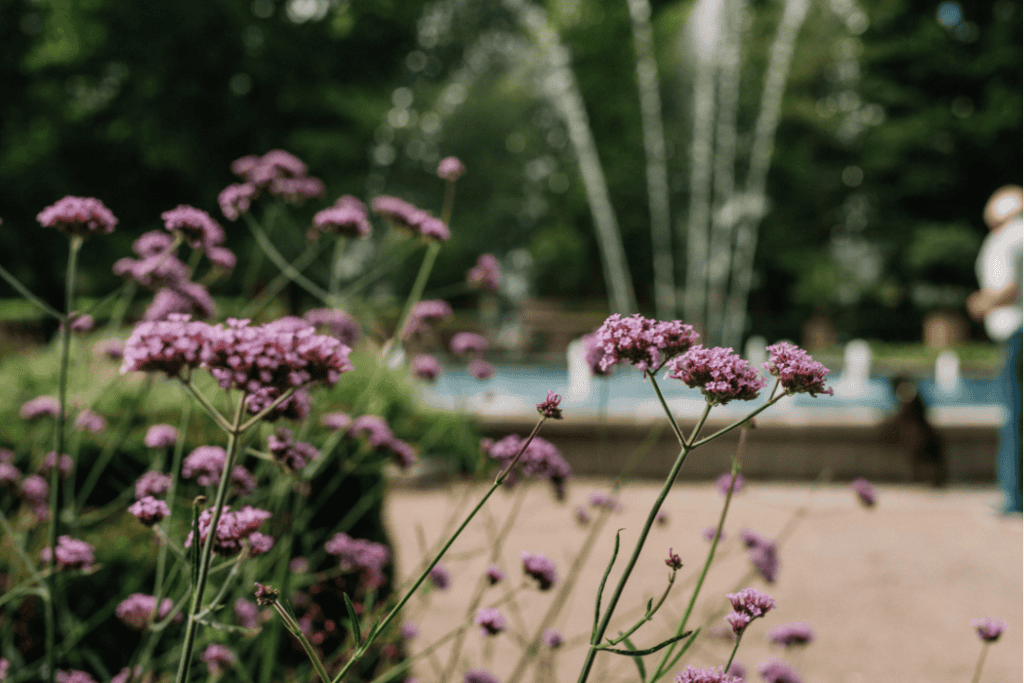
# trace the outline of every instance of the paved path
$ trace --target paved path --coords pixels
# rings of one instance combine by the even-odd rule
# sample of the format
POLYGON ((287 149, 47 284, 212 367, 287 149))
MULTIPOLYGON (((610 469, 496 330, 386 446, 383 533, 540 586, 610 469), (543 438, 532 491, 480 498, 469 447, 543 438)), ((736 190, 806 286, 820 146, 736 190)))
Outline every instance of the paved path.
MULTIPOLYGON (((969 624, 975 618, 995 615, 1008 623, 1007 633, 988 650, 982 681, 1022 682, 1022 518, 998 518, 990 511, 999 498, 993 488, 957 488, 941 491, 903 486, 879 486, 878 506, 865 510, 848 487, 754 483, 735 497, 725 526, 726 533, 689 625, 706 624, 687 659, 675 667, 722 665, 733 645, 714 635, 728 606, 724 594, 750 585, 775 597, 778 608, 751 625, 735 659, 751 670, 750 681, 760 681, 752 670, 771 655, 793 664, 806 683, 928 683, 970 680, 982 645, 969 624), (752 574, 737 532, 745 527, 771 538, 791 532, 781 543, 779 574, 773 585, 752 574), (813 628, 817 641, 795 653, 767 644, 765 635, 776 625, 802 621, 813 628)), ((421 634, 410 646, 416 653, 462 623, 469 600, 486 565, 496 530, 520 499, 521 509, 498 561, 510 579, 485 592, 483 605, 494 604, 513 589, 514 600, 499 607, 511 623, 510 631, 486 640, 475 626, 468 630, 455 676, 443 677, 449 646, 418 662, 414 675, 424 683, 460 683, 467 667, 482 666, 509 683, 526 638, 536 632, 597 518, 584 527, 575 520, 575 508, 586 503, 590 493, 608 487, 603 480, 572 480, 566 503, 556 503, 547 485, 526 485, 516 493, 498 492, 453 547, 445 562, 453 577, 450 590, 412 599, 408 617, 418 623, 421 634), (521 551, 541 551, 557 563, 560 581, 547 593, 522 580, 521 551)), ((685 608, 696 571, 703 563, 709 545, 699 534, 720 515, 722 500, 709 484, 682 483, 675 486, 664 506, 669 523, 654 528, 616 614, 610 634, 636 619, 647 599, 663 592, 668 572, 663 561, 672 546, 685 564, 663 609, 632 640, 642 649, 666 635, 685 608)), ((568 640, 555 654, 545 651, 519 681, 575 682, 593 619, 593 595, 610 554, 616 529, 621 528, 622 551, 608 585, 615 582, 660 485, 640 482, 621 491, 622 509, 610 515, 576 579, 576 586, 553 624, 568 640)), ((434 544, 459 500, 477 501, 486 487, 456 484, 432 489, 395 488, 389 495, 385 513, 396 549, 400 576, 408 577, 424 554, 422 544, 434 544)), ((637 671, 628 657, 600 655, 592 682, 638 681, 637 671)), ((658 654, 646 657, 648 671, 657 664, 658 654)))

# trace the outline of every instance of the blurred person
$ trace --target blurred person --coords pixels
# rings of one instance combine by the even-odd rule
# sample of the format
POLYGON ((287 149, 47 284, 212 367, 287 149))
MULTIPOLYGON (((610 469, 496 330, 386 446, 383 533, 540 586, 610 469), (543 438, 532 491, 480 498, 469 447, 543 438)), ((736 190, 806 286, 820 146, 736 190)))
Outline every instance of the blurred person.
POLYGON ((976 264, 976 271, 981 288, 967 298, 967 309, 974 319, 983 320, 988 337, 1004 345, 1005 359, 998 378, 1000 394, 1005 413, 999 436, 999 447, 997 457, 997 480, 1004 494, 1003 513, 1022 512, 1021 476, 1022 436, 1022 301, 1021 297, 1022 263, 1022 213, 1024 209, 1024 190, 1016 185, 1002 187, 993 194, 984 208, 983 217, 989 232, 982 244, 976 264))

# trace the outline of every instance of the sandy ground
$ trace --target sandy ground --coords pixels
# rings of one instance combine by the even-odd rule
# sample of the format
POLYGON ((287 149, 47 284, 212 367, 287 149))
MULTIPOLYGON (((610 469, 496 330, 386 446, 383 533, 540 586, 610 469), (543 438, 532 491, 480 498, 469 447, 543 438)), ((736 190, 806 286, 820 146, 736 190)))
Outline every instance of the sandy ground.
MULTIPOLYGON (((998 518, 991 512, 999 497, 991 488, 955 488, 939 491, 903 486, 880 486, 878 506, 864 509, 848 486, 754 483, 734 497, 725 526, 726 533, 687 626, 704 626, 689 654, 671 670, 724 664, 733 645, 717 635, 728 607, 725 594, 750 585, 775 598, 777 608, 750 626, 735 658, 751 672, 747 680, 760 681, 753 670, 771 656, 791 664, 807 683, 924 683, 970 681, 982 647, 969 622, 990 615, 1008 622, 1007 633, 987 651, 982 681, 1024 681, 1022 658, 1022 518, 998 518), (755 575, 737 534, 743 528, 781 541, 780 570, 774 585, 755 575), (803 621, 816 633, 816 641, 797 652, 768 644, 767 633, 777 625, 803 621)), ((430 590, 412 600, 405 616, 418 624, 420 636, 411 642, 412 653, 421 652, 463 623, 473 594, 488 563, 497 530, 519 501, 520 509, 497 560, 509 579, 483 592, 482 607, 497 604, 510 623, 509 631, 486 639, 475 626, 468 629, 459 659, 447 674, 451 640, 417 662, 413 673, 422 683, 460 682, 467 667, 484 667, 505 683, 515 680, 569 683, 576 681, 594 616, 594 595, 620 528, 622 549, 605 593, 616 582, 660 485, 640 482, 620 491, 621 510, 609 514, 576 576, 569 570, 599 518, 582 527, 574 514, 593 491, 607 490, 607 481, 572 480, 566 503, 556 503, 547 485, 531 484, 510 493, 500 490, 455 543, 444 561, 452 577, 449 591, 430 590), (512 676, 526 643, 536 635, 559 592, 573 578, 576 584, 551 625, 563 633, 567 643, 554 653, 544 649, 520 675, 512 676), (522 575, 521 551, 542 552, 557 563, 559 583, 544 593, 522 575)), ((609 635, 634 624, 648 599, 664 592, 668 574, 664 561, 671 546, 685 563, 663 607, 632 639, 638 648, 650 647, 669 634, 683 613, 710 544, 701 538, 701 530, 717 521, 723 500, 709 484, 677 483, 663 506, 670 520, 652 531, 617 610, 609 635)), ((426 490, 395 487, 388 498, 385 514, 396 550, 399 576, 410 577, 461 501, 476 502, 487 487, 453 484, 426 490)), ((638 673, 630 657, 600 654, 591 681, 638 681, 638 673)), ((657 665, 660 654, 645 657, 648 672, 657 665)))

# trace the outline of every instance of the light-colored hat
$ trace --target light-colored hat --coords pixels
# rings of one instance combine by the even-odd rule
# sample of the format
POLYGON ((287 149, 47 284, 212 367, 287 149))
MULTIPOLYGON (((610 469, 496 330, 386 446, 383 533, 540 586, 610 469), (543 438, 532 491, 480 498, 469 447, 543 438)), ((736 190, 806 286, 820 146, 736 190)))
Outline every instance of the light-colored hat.
POLYGON ((1018 185, 1007 185, 996 191, 987 202, 983 214, 984 220, 989 229, 994 229, 1003 225, 1007 220, 1020 214, 1024 208, 1024 190, 1018 185))

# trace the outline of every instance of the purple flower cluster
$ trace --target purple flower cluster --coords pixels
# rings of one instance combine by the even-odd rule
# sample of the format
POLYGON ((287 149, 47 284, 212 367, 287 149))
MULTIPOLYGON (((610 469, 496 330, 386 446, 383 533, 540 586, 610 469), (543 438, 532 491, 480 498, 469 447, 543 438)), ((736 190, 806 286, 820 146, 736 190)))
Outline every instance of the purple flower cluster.
POLYGON ((443 300, 426 300, 415 303, 410 311, 403 333, 404 338, 408 338, 414 334, 426 334, 430 329, 429 325, 436 321, 449 318, 454 314, 451 306, 443 300))
MULTIPOLYGON (((703 529, 701 534, 704 539, 710 542, 714 540, 717 529, 717 526, 708 526, 703 529)), ((724 540, 725 536, 725 532, 721 531, 718 535, 718 540, 720 541, 724 540)))
POLYGON ((157 610, 157 602, 155 596, 138 593, 134 593, 120 603, 115 609, 115 616, 131 629, 139 631, 145 630, 154 621, 165 618, 170 612, 173 607, 173 601, 169 598, 164 598, 160 603, 159 613, 157 610))
POLYGON ((507 629, 507 623, 505 617, 496 608, 483 608, 478 610, 473 622, 481 628, 481 633, 485 636, 491 636, 499 634, 507 629))
POLYGON ((745 588, 737 593, 733 593, 726 596, 730 601, 734 611, 727 615, 726 619, 730 624, 735 634, 740 635, 753 618, 761 617, 777 605, 771 597, 752 588, 745 588))
POLYGON ((489 585, 493 586, 500 582, 506 578, 504 571, 496 564, 491 563, 488 567, 485 573, 489 585))
POLYGON ((488 671, 481 668, 471 668, 466 671, 463 679, 463 683, 500 683, 499 679, 488 671))
POLYGON ((787 647, 809 644, 814 641, 814 634, 812 630, 808 625, 801 623, 793 623, 780 625, 771 631, 768 636, 769 642, 787 647))
POLYGON ((90 674, 81 670, 61 670, 56 672, 55 676, 57 683, 97 683, 94 677, 90 674))
POLYGON ((463 331, 455 334, 450 341, 449 348, 453 354, 471 356, 477 357, 483 354, 488 348, 488 343, 485 337, 476 333, 463 331))
POLYGON ((552 628, 548 628, 543 631, 541 640, 544 645, 552 649, 555 649, 561 646, 564 642, 564 636, 558 631, 552 628))
POLYGON ((37 215, 37 220, 42 226, 55 228, 69 235, 85 237, 97 234, 110 234, 119 221, 100 199, 88 197, 65 196, 54 204, 46 208, 37 215))
POLYGON ((306 312, 303 317, 309 324, 325 329, 330 334, 347 346, 352 347, 362 338, 362 329, 358 321, 352 316, 344 311, 328 308, 318 308, 306 312))
POLYGON ((413 357, 410 361, 410 370, 415 377, 428 381, 435 381, 442 371, 442 367, 440 362, 435 356, 428 354, 420 354, 413 357))
POLYGON ((277 461, 283 464, 289 471, 294 472, 303 468, 310 462, 320 456, 319 449, 310 443, 302 442, 295 442, 292 437, 292 431, 280 426, 275 434, 268 437, 268 449, 277 461))
POLYGON ((29 421, 35 420, 44 417, 55 417, 59 415, 60 411, 60 404, 57 398, 49 396, 40 396, 26 402, 21 406, 19 414, 22 419, 29 421))
POLYGON ((233 666, 237 659, 236 655, 224 645, 218 644, 210 644, 204 651, 200 657, 201 660, 207 664, 208 672, 211 676, 219 676, 227 668, 233 666))
POLYGON ((339 412, 335 412, 322 415, 320 421, 321 425, 333 431, 347 431, 352 424, 352 419, 347 413, 339 412))
POLYGON ((447 241, 450 237, 450 231, 445 223, 424 210, 393 196, 381 195, 372 200, 371 205, 373 212, 397 227, 405 229, 418 236, 438 241, 447 241))
POLYGON ((996 642, 1008 626, 1002 619, 988 617, 979 619, 974 620, 970 623, 975 629, 980 639, 986 642, 996 642))
POLYGON ((733 400, 753 400, 767 383, 748 362, 728 348, 716 347, 707 349, 697 344, 684 355, 669 362, 669 377, 682 380, 688 387, 700 389, 708 402, 713 405, 723 405, 733 400))
POLYGON ((55 451, 50 451, 44 458, 38 469, 39 474, 45 476, 49 476, 55 466, 59 471, 60 478, 67 479, 73 471, 74 467, 74 460, 69 454, 62 454, 59 459, 55 451))
POLYGON ((825 380, 830 371, 822 364, 813 360, 805 351, 787 341, 766 347, 771 357, 762 365, 771 375, 777 377, 783 389, 789 394, 808 393, 814 396, 819 393, 832 395, 834 390, 825 388, 825 380))
MULTIPOLYGON (((94 554, 94 547, 86 542, 63 534, 58 539, 56 550, 52 554, 54 560, 60 568, 89 570, 95 561, 94 554)), ((51 548, 45 547, 40 554, 42 561, 48 563, 51 559, 51 548)))
POLYGON ((107 427, 107 420, 100 415, 90 410, 86 409, 81 411, 76 418, 74 425, 75 429, 95 434, 103 432, 107 427))
POLYGON ((724 473, 718 477, 715 483, 715 487, 718 493, 724 497, 728 494, 731 488, 733 493, 737 494, 741 492, 745 485, 745 480, 742 474, 737 474, 734 484, 731 473, 724 473))
POLYGON ((453 155, 440 160, 437 170, 437 176, 450 182, 454 182, 464 174, 466 169, 462 161, 453 155))
POLYGON ((610 376, 614 369, 614 365, 610 364, 605 368, 601 367, 605 354, 604 346, 596 332, 585 335, 580 339, 583 345, 585 361, 590 369, 591 374, 595 376, 604 377, 610 376))
POLYGON ((355 539, 344 533, 338 533, 325 543, 324 549, 327 553, 338 557, 341 570, 345 572, 360 572, 370 589, 378 587, 384 583, 383 568, 391 559, 391 554, 388 548, 382 544, 363 539, 355 539))
POLYGON ((475 265, 466 273, 466 280, 471 289, 491 293, 497 292, 501 284, 501 273, 499 261, 494 255, 486 253, 479 256, 475 265))
POLYGON ((551 390, 547 390, 546 399, 536 405, 538 412, 546 418, 555 419, 562 419, 562 413, 559 407, 562 397, 551 390))
POLYGON ((758 667, 758 672, 765 683, 802 683, 802 679, 792 667, 782 661, 772 658, 761 663, 758 667))
POLYGON ((609 494, 601 492, 594 492, 589 495, 589 504, 594 507, 603 508, 612 511, 616 511, 622 508, 618 499, 609 494))
POLYGON ((49 491, 49 486, 45 478, 37 474, 25 477, 21 484, 21 492, 23 497, 29 502, 33 509, 33 513, 39 520, 49 519, 49 509, 48 505, 49 491))
POLYGON ((236 622, 245 629, 257 629, 260 625, 260 612, 258 606, 251 601, 239 597, 234 604, 234 613, 236 622))
POLYGON ((93 353, 95 357, 104 358, 111 360, 121 360, 123 357, 124 341, 116 338, 111 338, 98 341, 93 348, 93 353))
POLYGON ((171 476, 162 472, 152 471, 148 471, 141 476, 137 481, 135 485, 135 497, 137 501, 147 496, 162 496, 168 491, 172 482, 171 476))
POLYGON ((495 372, 494 366, 490 363, 482 359, 474 359, 469 364, 467 368, 470 374, 479 380, 483 381, 491 378, 495 372))
POLYGON ((382 417, 370 415, 364 415, 353 420, 348 432, 351 437, 366 437, 367 442, 374 450, 388 452, 393 455, 397 464, 403 469, 412 465, 416 459, 416 451, 410 444, 395 437, 387 423, 382 417))
POLYGON ((739 534, 748 551, 748 555, 755 568, 768 583, 775 583, 779 567, 778 548, 776 543, 772 540, 759 535, 749 530, 741 530, 739 534))
POLYGON ((407 620, 401 625, 400 632, 401 637, 406 640, 413 640, 419 636, 419 629, 416 623, 410 620, 407 620))
POLYGON ((152 526, 158 523, 170 515, 170 510, 165 501, 156 498, 152 496, 147 495, 138 500, 128 508, 129 513, 135 516, 144 526, 152 526))
POLYGON ((225 218, 234 222, 240 215, 247 213, 252 203, 259 195, 259 189, 253 185, 246 183, 229 185, 218 194, 218 203, 225 218))
POLYGON ((623 319, 619 314, 612 314, 596 332, 597 338, 603 349, 604 354, 599 363, 600 370, 606 371, 614 364, 625 361, 645 372, 655 373, 670 359, 689 350, 699 336, 691 326, 678 321, 659 321, 645 318, 638 313, 623 319))
MULTIPOLYGON (((510 486, 515 484, 524 476, 536 476, 550 480, 559 498, 564 497, 566 481, 572 476, 571 468, 554 445, 542 438, 536 436, 528 445, 506 481, 510 486)), ((497 460, 502 468, 507 467, 522 448, 526 440, 513 433, 496 442, 489 439, 481 440, 481 447, 488 457, 497 460)))
POLYGON ((352 195, 344 195, 337 200, 334 205, 315 214, 313 218, 313 226, 307 234, 308 241, 314 241, 322 234, 327 233, 350 237, 368 237, 371 231, 366 204, 352 195))
POLYGON ((177 430, 172 426, 168 424, 156 424, 149 427, 144 438, 144 444, 149 448, 160 449, 172 446, 176 443, 178 436, 177 430))
POLYGON ((450 573, 446 566, 442 563, 438 562, 429 570, 428 577, 431 582, 438 590, 447 591, 451 585, 451 578, 450 573))
MULTIPOLYGON (((243 542, 248 542, 252 556, 264 553, 269 550, 273 542, 271 538, 258 532, 259 527, 273 516, 271 512, 246 505, 239 511, 224 510, 218 522, 212 551, 221 556, 235 556, 242 550, 243 542)), ((199 543, 204 544, 209 533, 213 515, 213 507, 203 510, 198 519, 199 543)), ((190 532, 184 544, 186 548, 191 547, 194 533, 190 532)))
POLYGON ((333 387, 342 373, 352 369, 348 356, 350 349, 335 338, 316 334, 313 327, 285 319, 252 327, 247 320, 228 319, 227 326, 191 322, 188 316, 172 315, 165 321, 149 321, 138 324, 127 342, 121 371, 165 372, 169 376, 180 376, 183 369, 204 367, 213 375, 222 389, 236 388, 244 390, 260 401, 249 404, 250 410, 273 401, 285 391, 312 382, 320 382, 333 387))
POLYGON ((856 478, 851 483, 851 487, 857 495, 861 503, 866 507, 871 508, 876 504, 877 498, 877 489, 869 482, 863 478, 856 478))
POLYGON ((218 196, 218 202, 225 217, 233 221, 250 208, 251 204, 263 190, 290 203, 300 203, 306 200, 322 197, 325 192, 325 186, 319 179, 307 175, 307 166, 298 158, 283 150, 271 150, 262 156, 250 155, 238 159, 231 164, 231 171, 245 182, 227 186, 218 196))
POLYGON ((170 234, 178 233, 192 249, 200 249, 207 251, 223 243, 225 239, 225 233, 223 229, 207 212, 189 205, 180 205, 174 209, 162 213, 160 217, 164 220, 165 228, 170 234))
POLYGON ((182 464, 182 476, 187 479, 195 478, 198 484, 202 486, 217 486, 226 461, 226 452, 222 447, 206 445, 198 447, 186 456, 182 464))
POLYGON ((679 672, 674 679, 676 683, 742 683, 742 679, 723 672, 721 667, 717 667, 702 669, 698 669, 688 665, 686 670, 679 672))
POLYGON ((552 561, 542 554, 538 552, 528 552, 524 551, 521 554, 523 565, 524 573, 538 581, 538 586, 541 591, 545 591, 551 588, 557 582, 557 574, 555 565, 552 561))
POLYGON ((675 570, 682 568, 683 564, 681 558, 678 554, 674 553, 672 548, 670 546, 669 553, 669 557, 665 561, 666 564, 670 569, 675 570))

